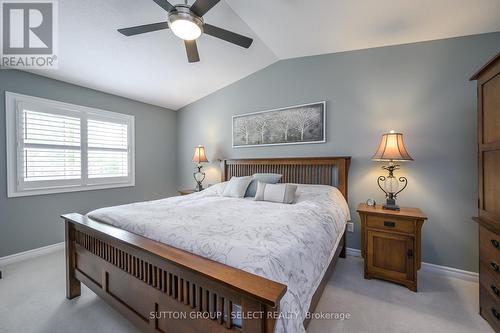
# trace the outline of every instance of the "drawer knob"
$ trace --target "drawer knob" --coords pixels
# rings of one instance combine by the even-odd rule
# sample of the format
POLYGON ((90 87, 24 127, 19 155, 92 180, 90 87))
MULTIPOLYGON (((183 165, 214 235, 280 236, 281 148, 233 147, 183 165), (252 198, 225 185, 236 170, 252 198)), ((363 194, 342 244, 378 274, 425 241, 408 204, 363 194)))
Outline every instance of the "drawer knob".
POLYGON ((391 227, 391 228, 395 227, 395 222, 385 221, 384 222, 384 226, 387 227, 391 227))
POLYGON ((490 265, 491 269, 496 272, 498 272, 500 269, 499 265, 494 262, 491 262, 490 265))
POLYGON ((491 239, 491 241, 492 245, 496 248, 499 248, 500 246, 500 242, 495 239, 491 239))
POLYGON ((497 320, 500 320, 500 313, 494 308, 492 308, 491 311, 493 315, 493 316, 497 318, 497 320))
POLYGON ((492 291, 493 291, 496 296, 500 296, 500 291, 496 286, 492 284, 490 287, 492 291))
POLYGON ((408 249, 407 252, 407 256, 408 258, 412 258, 413 256, 413 250, 412 249, 408 249))

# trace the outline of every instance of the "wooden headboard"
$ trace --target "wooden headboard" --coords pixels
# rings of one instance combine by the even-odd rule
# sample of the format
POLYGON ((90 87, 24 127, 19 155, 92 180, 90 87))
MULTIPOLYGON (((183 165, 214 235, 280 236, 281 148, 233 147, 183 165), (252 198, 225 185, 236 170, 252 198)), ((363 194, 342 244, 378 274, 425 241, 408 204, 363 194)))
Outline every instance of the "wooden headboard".
POLYGON ((272 158, 250 159, 230 159, 222 160, 222 181, 226 181, 234 176, 239 177, 252 175, 255 173, 278 173, 283 175, 281 182, 287 183, 316 184, 335 186, 339 189, 347 201, 348 194, 348 173, 351 157, 304 157, 302 158, 272 158))

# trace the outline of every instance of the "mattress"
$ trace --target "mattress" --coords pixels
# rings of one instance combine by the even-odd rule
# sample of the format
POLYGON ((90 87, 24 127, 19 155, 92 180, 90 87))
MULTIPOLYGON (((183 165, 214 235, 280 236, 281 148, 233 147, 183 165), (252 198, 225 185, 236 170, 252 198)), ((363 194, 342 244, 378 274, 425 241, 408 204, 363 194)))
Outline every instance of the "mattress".
POLYGON ((347 204, 341 193, 335 187, 320 185, 298 185, 296 201, 291 205, 251 200, 251 198, 238 199, 220 196, 226 183, 220 183, 200 192, 189 195, 98 209, 88 214, 91 219, 103 222, 169 245, 248 272, 285 284, 288 288, 280 303, 281 316, 277 319, 275 332, 305 332, 303 321, 306 317, 313 294, 321 281, 340 241, 346 223, 350 218, 347 204))

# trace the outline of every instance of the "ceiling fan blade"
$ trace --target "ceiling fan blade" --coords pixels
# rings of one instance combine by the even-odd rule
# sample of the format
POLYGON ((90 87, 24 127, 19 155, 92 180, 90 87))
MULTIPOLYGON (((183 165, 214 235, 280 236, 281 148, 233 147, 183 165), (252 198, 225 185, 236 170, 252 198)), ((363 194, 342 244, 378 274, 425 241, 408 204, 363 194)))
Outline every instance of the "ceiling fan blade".
POLYGON ((176 8, 166 0, 152 0, 156 3, 161 7, 168 12, 176 8))
POLYGON ((194 4, 191 6, 190 10, 195 14, 200 17, 204 15, 221 0, 196 0, 194 4))
POLYGON ((168 23, 168 22, 161 22, 157 23, 149 24, 126 28, 118 29, 118 33, 119 32, 126 36, 130 36, 145 33, 160 30, 167 29, 169 28, 168 23))
POLYGON ((215 26, 205 23, 203 27, 204 33, 237 45, 245 48, 249 48, 253 41, 253 39, 215 26))
POLYGON ((189 63, 197 62, 200 60, 196 42, 195 40, 186 40, 184 41, 188 59, 189 63))

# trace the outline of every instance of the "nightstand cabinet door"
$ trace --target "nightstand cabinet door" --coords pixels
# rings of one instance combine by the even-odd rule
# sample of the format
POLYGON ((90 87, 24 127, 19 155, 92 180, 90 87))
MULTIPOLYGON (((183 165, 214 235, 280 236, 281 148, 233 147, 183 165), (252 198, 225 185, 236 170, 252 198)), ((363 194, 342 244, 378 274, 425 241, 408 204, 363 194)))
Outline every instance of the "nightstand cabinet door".
POLYGON ((365 274, 369 277, 376 277, 383 278, 397 282, 410 281, 415 281, 414 273, 415 259, 414 238, 412 237, 399 234, 367 230, 367 253, 365 274))

